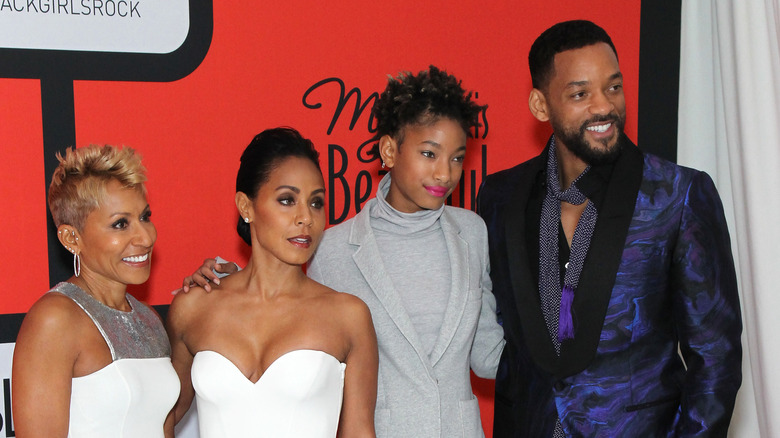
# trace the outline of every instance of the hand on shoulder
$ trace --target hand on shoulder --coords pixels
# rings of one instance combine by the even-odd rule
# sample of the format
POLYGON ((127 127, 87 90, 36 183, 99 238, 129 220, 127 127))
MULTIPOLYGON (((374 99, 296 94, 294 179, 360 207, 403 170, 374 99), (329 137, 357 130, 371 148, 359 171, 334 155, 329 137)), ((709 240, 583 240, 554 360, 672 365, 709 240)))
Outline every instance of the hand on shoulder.
POLYGON ((186 294, 192 289, 199 286, 207 292, 211 292, 212 288, 211 282, 215 285, 219 285, 221 281, 220 278, 230 275, 240 270, 240 269, 234 262, 228 261, 218 256, 215 258, 209 258, 205 259, 202 265, 196 269, 194 273, 188 276, 183 279, 181 291, 186 294))

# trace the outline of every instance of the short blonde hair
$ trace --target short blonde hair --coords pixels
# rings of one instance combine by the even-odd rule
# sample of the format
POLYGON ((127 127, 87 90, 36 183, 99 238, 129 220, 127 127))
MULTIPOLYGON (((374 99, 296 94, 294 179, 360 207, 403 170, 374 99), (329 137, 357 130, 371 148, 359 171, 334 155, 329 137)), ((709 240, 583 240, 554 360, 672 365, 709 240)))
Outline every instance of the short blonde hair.
POLYGON ((146 196, 146 189, 144 184, 146 180, 145 169, 141 162, 141 158, 132 148, 126 147, 119 148, 111 145, 90 145, 82 148, 67 148, 64 158, 57 152, 59 165, 54 172, 48 194, 48 204, 56 226, 67 224, 81 230, 89 213, 98 208, 105 198, 107 184, 114 179, 124 187, 138 189, 146 196))

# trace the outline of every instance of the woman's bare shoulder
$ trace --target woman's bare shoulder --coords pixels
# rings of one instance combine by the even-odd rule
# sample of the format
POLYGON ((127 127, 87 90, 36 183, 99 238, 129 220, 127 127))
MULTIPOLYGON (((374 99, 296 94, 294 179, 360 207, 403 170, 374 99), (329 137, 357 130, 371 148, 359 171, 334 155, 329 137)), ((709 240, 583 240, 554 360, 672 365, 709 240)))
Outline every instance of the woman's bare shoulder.
POLYGON ((335 315, 339 315, 339 318, 347 322, 353 323, 361 329, 367 324, 371 324, 371 316, 369 308, 361 299, 354 295, 344 292, 340 292, 323 285, 316 283, 320 288, 323 298, 327 300, 332 307, 331 312, 335 315))
POLYGON ((362 303, 362 300, 348 293, 340 292, 311 279, 307 279, 310 287, 314 295, 320 298, 331 301, 336 305, 342 305, 346 306, 352 303, 362 303))
POLYGON ((208 292, 201 287, 195 286, 190 289, 187 293, 180 292, 175 295, 169 308, 166 319, 167 325, 180 325, 185 324, 189 321, 196 318, 201 309, 207 308, 211 303, 212 299, 211 294, 217 293, 216 291, 208 292))
POLYGON ((88 316, 75 302, 65 295, 57 293, 46 293, 32 306, 25 316, 16 343, 22 343, 36 338, 36 342, 55 339, 62 344, 67 344, 78 339, 81 328, 92 324, 88 316))
POLYGON ((340 292, 329 289, 329 298, 332 303, 328 317, 349 340, 350 350, 360 346, 373 345, 374 352, 376 348, 376 336, 373 321, 369 307, 359 297, 344 292, 340 292))
POLYGON ((71 324, 77 321, 87 314, 70 298, 60 293, 53 292, 51 293, 46 293, 37 300, 26 314, 25 320, 34 320, 41 323, 54 325, 65 324, 71 324))

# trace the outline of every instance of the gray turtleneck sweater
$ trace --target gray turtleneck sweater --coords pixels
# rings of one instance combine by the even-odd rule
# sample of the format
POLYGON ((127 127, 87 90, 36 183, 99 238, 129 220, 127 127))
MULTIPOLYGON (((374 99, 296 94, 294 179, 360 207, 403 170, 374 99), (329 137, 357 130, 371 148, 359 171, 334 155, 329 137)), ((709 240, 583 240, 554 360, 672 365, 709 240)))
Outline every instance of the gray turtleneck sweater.
POLYGON ((436 210, 425 210, 413 213, 404 213, 395 209, 386 201, 385 196, 389 188, 390 178, 385 178, 380 182, 375 201, 369 208, 370 223, 379 247, 385 268, 408 313, 426 353, 430 355, 440 332, 451 288, 451 267, 444 235, 439 222, 444 206, 436 210))

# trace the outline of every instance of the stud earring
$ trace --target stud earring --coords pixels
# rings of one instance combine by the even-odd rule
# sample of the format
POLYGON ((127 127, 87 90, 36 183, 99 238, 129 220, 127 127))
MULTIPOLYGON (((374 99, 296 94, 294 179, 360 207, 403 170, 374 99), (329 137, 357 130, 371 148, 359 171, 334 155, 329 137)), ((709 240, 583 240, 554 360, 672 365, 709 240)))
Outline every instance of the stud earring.
POLYGON ((243 220, 244 218, 244 222, 248 224, 250 221, 248 217, 244 217, 243 220))

